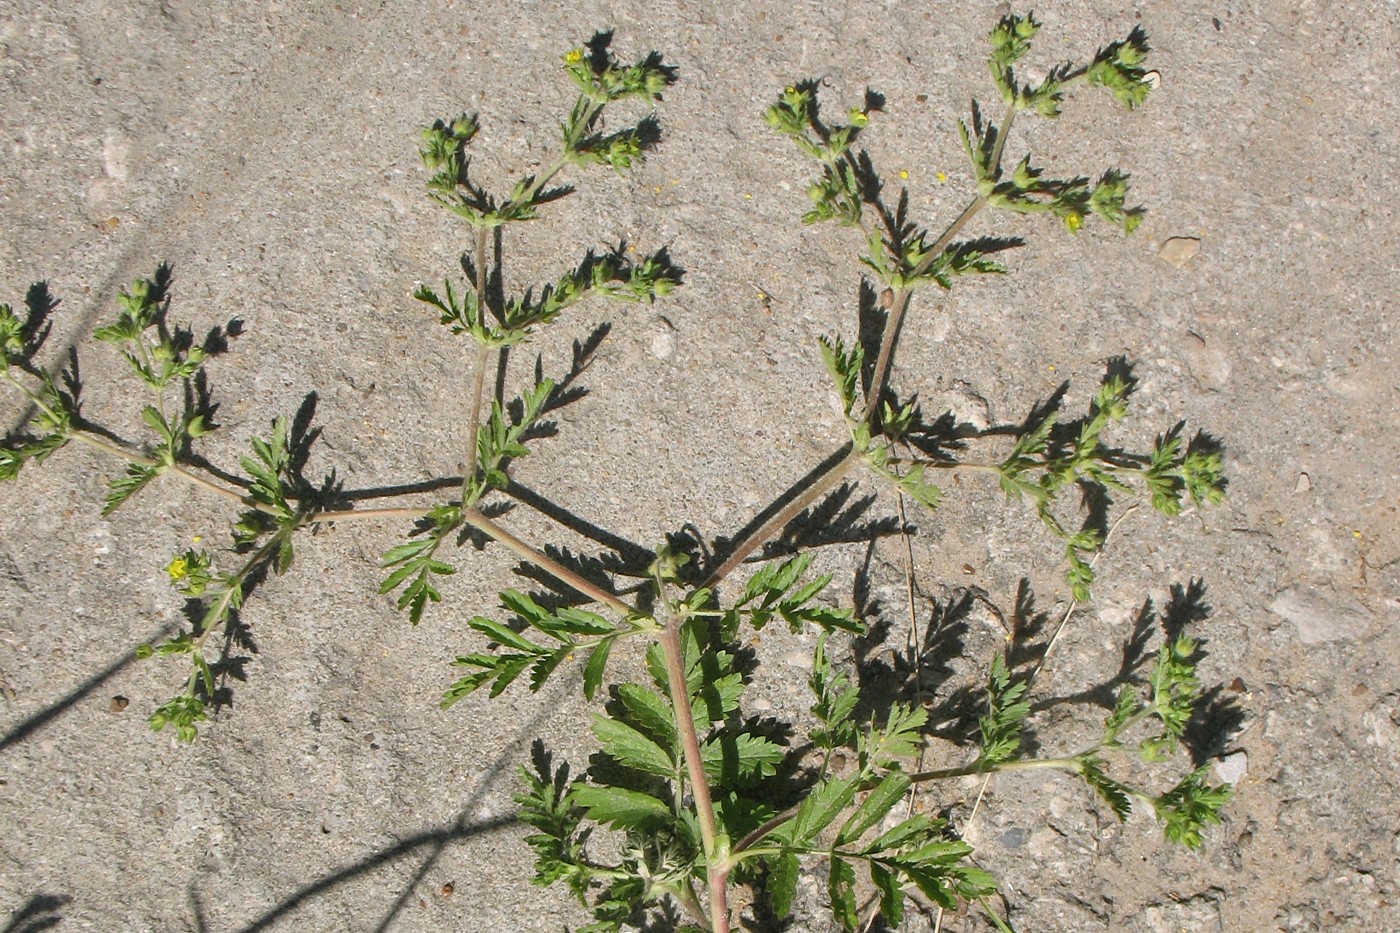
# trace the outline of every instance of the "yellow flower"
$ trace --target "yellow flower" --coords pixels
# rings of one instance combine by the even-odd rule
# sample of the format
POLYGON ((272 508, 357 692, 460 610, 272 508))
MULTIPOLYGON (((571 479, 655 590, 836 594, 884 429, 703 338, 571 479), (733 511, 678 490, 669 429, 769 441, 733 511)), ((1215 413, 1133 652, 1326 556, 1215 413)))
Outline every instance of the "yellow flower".
POLYGON ((182 557, 175 557, 166 568, 172 583, 184 579, 187 575, 187 561, 182 557))
POLYGON ((1070 213, 1064 217, 1064 222, 1067 228, 1072 232, 1077 232, 1082 226, 1084 217, 1080 214, 1076 213, 1070 213))
POLYGON ((569 66, 579 65, 584 59, 584 54, 581 48, 573 48, 564 57, 564 62, 569 66))

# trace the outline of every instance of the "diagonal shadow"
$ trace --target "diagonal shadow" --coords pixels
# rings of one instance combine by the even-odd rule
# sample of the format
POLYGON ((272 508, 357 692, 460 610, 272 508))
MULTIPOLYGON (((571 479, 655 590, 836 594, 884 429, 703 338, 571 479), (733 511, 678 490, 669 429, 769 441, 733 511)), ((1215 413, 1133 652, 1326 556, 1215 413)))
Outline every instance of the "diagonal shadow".
MULTIPOLYGON (((331 891, 342 884, 401 858, 421 852, 422 861, 380 921, 372 929, 377 933, 385 933, 409 901, 420 883, 434 868, 449 845, 518 824, 518 818, 512 815, 474 822, 468 816, 486 792, 514 762, 520 759, 525 744, 539 734, 541 722, 557 713, 557 704, 544 704, 537 713, 517 731, 515 737, 481 773, 476 787, 453 822, 445 826, 424 830, 402 839, 392 846, 374 853, 319 878, 293 893, 261 916, 238 929, 237 933, 260 933, 287 917, 307 901, 331 891)), ((582 668, 576 668, 566 679, 560 682, 559 692, 577 689, 582 668)), ((192 889, 191 898, 198 904, 197 896, 192 889)))
MULTIPOLYGON (((12 727, 0 740, 0 752, 24 740, 91 694, 138 658, 134 648, 124 653, 69 692, 42 709, 30 715, 12 727)), ((144 641, 142 645, 154 645, 175 633, 176 626, 167 623, 144 641)))
POLYGON ((71 902, 71 897, 65 895, 37 894, 30 897, 23 907, 12 915, 1 933, 40 933, 58 926, 62 921, 61 909, 71 902))
MULTIPOLYGON (((432 868, 449 844, 513 825, 518 821, 513 815, 477 822, 466 821, 465 814, 475 802, 475 794, 457 820, 445 827, 421 831, 403 839, 396 844, 322 877, 297 891, 260 917, 240 929, 238 933, 253 933, 269 929, 276 923, 285 918, 306 901, 331 890, 343 883, 421 849, 429 849, 423 862, 383 920, 373 928, 377 931, 386 930, 421 880, 432 868)), ((201 917, 201 926, 206 928, 207 920, 201 917)), ((191 898, 198 904, 198 898, 192 891, 191 898)))

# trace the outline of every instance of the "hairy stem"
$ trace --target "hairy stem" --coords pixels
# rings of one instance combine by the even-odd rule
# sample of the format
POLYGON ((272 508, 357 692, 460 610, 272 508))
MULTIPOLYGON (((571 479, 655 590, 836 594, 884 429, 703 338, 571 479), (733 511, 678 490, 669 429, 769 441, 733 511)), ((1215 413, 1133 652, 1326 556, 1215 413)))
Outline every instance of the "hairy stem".
POLYGON ((976 762, 960 767, 917 772, 909 776, 912 783, 921 783, 942 780, 976 774, 988 774, 1013 771, 1052 769, 1082 774, 1083 765, 1077 757, 1062 757, 1042 759, 1023 759, 994 763, 976 762))
POLYGON ((727 857, 716 852, 716 821, 703 763, 698 736, 691 711, 679 634, 681 618, 673 616, 664 627, 659 638, 665 661, 671 702, 674 709, 701 832, 710 891, 711 926, 714 933, 729 933, 729 922, 727 900, 727 857))
POLYGON ((785 508, 770 519, 739 543, 727 559, 704 582, 703 587, 712 588, 716 586, 747 558, 755 550, 779 534, 789 522, 837 484, 860 458, 860 453, 853 448, 848 454, 815 480, 785 508))
MULTIPOLYGON (((198 474, 177 463, 168 465, 112 443, 91 432, 79 428, 72 431, 71 438, 92 448, 112 455, 131 463, 152 468, 165 468, 164 472, 168 473, 223 497, 247 505, 243 491, 217 483, 198 474)), ((262 511, 270 511, 269 507, 253 503, 252 507, 262 511)))
POLYGON ((324 522, 332 522, 346 520, 398 519, 423 519, 433 512, 428 508, 405 508, 394 508, 325 510, 308 513, 307 523, 324 522))
MULTIPOLYGON (((484 345, 478 345, 471 377, 471 403, 462 488, 464 503, 478 473, 478 442, 486 368, 490 350, 484 345)), ((476 273, 477 312, 481 317, 488 313, 487 292, 489 281, 485 266, 489 228, 483 227, 477 230, 476 251, 476 273)))
POLYGON ((474 508, 464 508, 463 519, 469 524, 505 546, 524 560, 535 565, 577 591, 625 616, 635 615, 634 608, 616 596, 602 589, 528 544, 474 508))
POLYGON ((510 203, 523 203, 527 204, 533 201, 546 184, 565 167, 571 162, 570 153, 566 148, 565 153, 561 154, 558 158, 539 174, 535 178, 532 183, 518 199, 513 199, 510 203))
POLYGON ((43 401, 42 397, 33 392, 11 373, 9 363, 0 360, 3 364, 3 378, 24 395, 30 402, 42 411, 51 419, 57 422, 61 420, 51 407, 43 401))

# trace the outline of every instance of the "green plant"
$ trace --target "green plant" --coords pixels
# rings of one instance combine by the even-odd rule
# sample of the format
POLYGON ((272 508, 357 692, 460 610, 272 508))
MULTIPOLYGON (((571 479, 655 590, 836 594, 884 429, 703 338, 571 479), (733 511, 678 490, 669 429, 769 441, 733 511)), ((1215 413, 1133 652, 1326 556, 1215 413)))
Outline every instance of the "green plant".
POLYGON ((207 468, 191 448, 216 425, 205 391, 206 352, 167 324, 169 277, 164 270, 121 293, 119 317, 94 335, 115 347, 153 397, 140 413, 151 437, 138 449, 82 418, 76 384, 35 364, 49 305, 32 290, 26 318, 0 305, 4 378, 32 408, 27 428, 0 446, 0 475, 9 478, 75 440, 126 460, 126 474, 111 483, 104 515, 164 477, 183 479, 237 504, 228 571, 203 549, 174 554, 167 568, 172 585, 194 605, 189 628, 141 653, 191 660, 183 690, 150 715, 151 726, 194 740, 240 636, 237 612, 263 572, 287 573, 299 533, 327 519, 414 521, 409 539, 383 554, 381 593, 392 593, 415 625, 441 597, 434 580, 457 571, 450 552, 469 538, 498 542, 557 583, 549 597, 508 589, 499 594, 505 622, 478 615, 468 622, 484 642, 455 661, 464 673, 443 695, 447 707, 482 689, 495 698, 523 676, 536 691, 563 665, 581 664, 583 696, 604 702, 591 723, 601 762, 581 776, 539 754, 517 797, 536 857, 536 884, 565 883, 593 913, 589 931, 608 931, 668 902, 689 915, 676 929, 730 930, 732 886, 753 885, 779 915, 790 910, 802 860, 824 860, 831 914, 848 931, 863 926, 857 878, 867 877, 880 915, 898 924, 912 891, 941 909, 976 901, 999 928, 1007 925, 986 903, 997 884, 946 820, 896 810, 916 786, 966 775, 1053 768, 1079 776, 1121 820, 1136 800, 1148 804, 1170 840, 1195 847, 1230 795, 1194 769, 1161 793, 1135 782, 1129 751, 1151 766, 1174 757, 1201 698, 1195 640, 1172 634, 1147 670, 1128 669, 1098 741, 1068 756, 1028 754, 1023 736, 1036 670, 999 654, 990 661, 976 757, 963 766, 921 771, 910 767, 929 723, 923 707, 898 703, 858 719, 858 690, 830 658, 830 638, 865 628, 852 612, 823 599, 830 577, 810 575, 811 552, 760 561, 741 586, 731 578, 797 518, 860 469, 930 511, 944 498, 938 475, 993 476, 1008 499, 1028 503, 1062 549, 1073 602, 1090 599, 1094 557, 1107 541, 1104 516, 1065 517, 1065 491, 1143 493, 1164 516, 1217 502, 1225 491, 1219 451, 1203 434, 1186 443, 1179 424, 1144 452, 1111 447, 1105 437, 1129 415, 1130 375, 1112 368, 1083 416, 1066 423, 1055 406, 1038 406, 1010 440, 992 431, 953 444, 890 384, 896 340, 917 291, 1007 269, 989 256, 1017 241, 958 239, 968 220, 985 209, 1054 214, 1072 233, 1096 217, 1130 234, 1144 213, 1126 204, 1127 175, 1110 169, 1098 181, 1045 179, 1027 156, 1009 171, 1002 165, 1012 124, 1021 112, 1054 117, 1075 85, 1101 85, 1131 109, 1147 98, 1146 41, 1140 31, 1099 51, 1087 65, 1056 66, 1039 84, 1024 83, 1014 71, 1039 28, 1031 17, 1008 16, 990 34, 992 75, 1005 107, 1001 122, 959 127, 978 188, 963 211, 937 236, 883 201, 880 175, 858 143, 878 102, 850 110, 845 125, 822 121, 814 83, 790 85, 766 113, 768 123, 818 164, 805 223, 835 221, 856 231, 885 316, 877 343, 821 337, 820 351, 839 393, 850 442, 823 469, 720 558, 701 565, 678 538, 657 548, 637 594, 624 594, 508 531, 492 498, 512 495, 511 463, 528 455, 542 417, 558 405, 561 383, 538 374, 515 399, 485 401, 492 352, 521 344, 574 304, 592 296, 649 302, 669 294, 681 277, 664 252, 632 262, 623 247, 586 257, 557 280, 513 298, 503 294, 491 242, 573 189, 553 186, 565 169, 631 168, 658 132, 653 118, 605 134, 602 112, 626 99, 657 100, 676 75, 657 55, 626 66, 609 55, 606 36, 566 54, 563 65, 580 93, 562 127, 558 159, 498 197, 471 175, 468 149, 479 125, 466 115, 425 129, 420 150, 431 196, 468 225, 467 284, 414 290, 452 334, 470 340, 465 473, 452 500, 427 507, 352 509, 332 476, 317 487, 303 477, 307 430, 277 418, 267 438, 254 438, 236 483, 207 468), (814 725, 798 749, 742 708, 754 672, 737 647, 742 632, 779 621, 794 630, 820 628, 810 679, 814 725), (646 682, 617 684, 608 678, 609 657, 632 646, 645 658, 646 682), (617 831, 616 855, 605 861, 591 844, 599 826, 617 831), (804 748, 820 761, 801 768, 804 748))

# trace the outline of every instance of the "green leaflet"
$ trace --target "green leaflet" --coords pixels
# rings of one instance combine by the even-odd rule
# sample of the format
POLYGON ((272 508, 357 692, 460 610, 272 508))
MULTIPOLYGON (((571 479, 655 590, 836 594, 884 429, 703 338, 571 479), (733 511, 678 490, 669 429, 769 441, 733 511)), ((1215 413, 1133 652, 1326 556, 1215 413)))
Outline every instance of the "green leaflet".
POLYGON ((980 720, 982 747, 977 763, 991 765, 1010 760, 1020 750, 1022 722, 1030 711, 1030 702, 1025 699, 1026 685, 1025 681, 1013 682, 1002 657, 999 653, 993 659, 987 683, 988 711, 980 720))
POLYGON ((621 722, 603 715, 595 714, 592 723, 592 730, 605 753, 621 764, 663 778, 676 778, 677 766, 669 753, 639 731, 621 722))
POLYGON ((886 774, 852 814, 838 834, 836 842, 838 846, 849 844, 857 840, 884 817, 893 807, 901 801, 911 784, 909 777, 900 771, 891 771, 886 774))
POLYGON ((673 819, 672 811, 666 803, 650 795, 629 789, 606 786, 586 786, 575 788, 571 795, 571 801, 586 811, 588 818, 616 829, 652 829, 669 822, 673 819))

